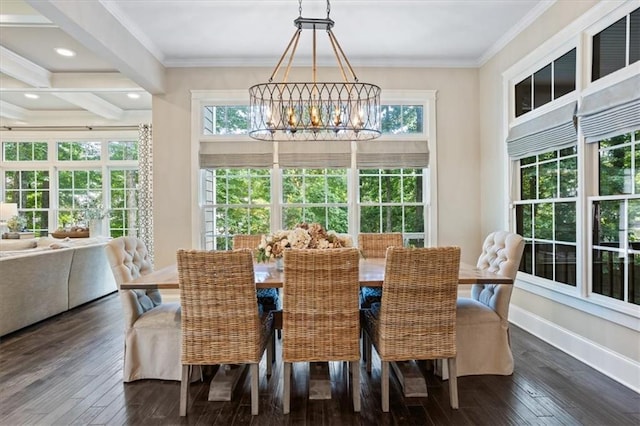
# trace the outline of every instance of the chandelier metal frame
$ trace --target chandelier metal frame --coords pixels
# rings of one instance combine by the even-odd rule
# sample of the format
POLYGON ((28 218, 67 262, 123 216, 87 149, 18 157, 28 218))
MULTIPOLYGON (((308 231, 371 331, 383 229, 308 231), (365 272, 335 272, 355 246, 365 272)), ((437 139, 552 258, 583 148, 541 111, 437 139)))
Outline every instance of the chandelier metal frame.
POLYGON ((249 135, 254 139, 270 141, 327 140, 365 140, 378 138, 381 133, 381 122, 380 87, 373 84, 359 82, 351 65, 332 31, 335 22, 330 19, 330 2, 327 0, 327 18, 302 18, 302 0, 299 0, 299 17, 293 21, 296 29, 267 83, 257 84, 249 88, 250 102, 249 135), (316 30, 326 30, 339 69, 343 78, 342 82, 317 82, 316 37, 316 30), (312 82, 288 82, 288 78, 301 34, 303 29, 311 29, 313 33, 312 68, 312 82), (283 78, 280 82, 273 82, 287 55, 289 55, 283 78), (353 80, 349 81, 345 68, 345 64, 353 80))

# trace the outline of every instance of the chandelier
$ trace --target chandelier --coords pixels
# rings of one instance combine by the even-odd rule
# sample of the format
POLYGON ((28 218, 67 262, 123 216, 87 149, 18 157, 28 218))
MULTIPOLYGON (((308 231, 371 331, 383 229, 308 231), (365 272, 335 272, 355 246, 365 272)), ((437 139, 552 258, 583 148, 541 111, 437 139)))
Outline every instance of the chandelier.
POLYGON ((272 141, 327 140, 365 140, 377 138, 381 133, 380 104, 380 87, 372 84, 359 82, 353 69, 332 31, 335 22, 330 19, 330 2, 327 0, 327 18, 302 18, 302 0, 299 0, 299 17, 294 20, 295 32, 267 82, 249 87, 250 103, 249 135, 254 139, 272 141), (312 79, 308 82, 287 82, 302 30, 313 30, 312 79), (343 78, 342 82, 323 82, 317 80, 316 49, 316 34, 318 30, 326 32, 338 66, 343 78), (287 55, 288 59, 282 80, 278 82, 273 82, 287 55), (345 65, 352 79, 348 80, 345 65))

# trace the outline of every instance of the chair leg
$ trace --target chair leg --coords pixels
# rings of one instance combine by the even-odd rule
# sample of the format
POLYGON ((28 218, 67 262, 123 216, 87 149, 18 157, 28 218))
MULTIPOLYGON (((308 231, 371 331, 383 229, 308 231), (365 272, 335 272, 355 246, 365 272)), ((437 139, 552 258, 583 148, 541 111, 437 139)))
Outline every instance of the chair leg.
POLYGON ((370 336, 365 332, 363 336, 364 351, 365 355, 366 363, 366 370, 368 374, 371 374, 372 368, 371 363, 372 365, 372 342, 370 336))
POLYGON ((283 413, 287 415, 290 411, 290 394, 291 378, 291 374, 292 364, 289 362, 284 362, 284 378, 283 413))
POLYGON ((267 344, 267 358, 266 362, 267 366, 267 372, 266 370, 267 377, 270 377, 272 373, 272 365, 274 362, 275 356, 275 333, 272 333, 269 338, 269 342, 267 344))
POLYGON ((354 412, 360 412, 361 408, 360 382, 360 365, 359 361, 351 361, 350 364, 351 368, 352 380, 352 396, 353 400, 354 412))
POLYGON ((389 366, 390 366, 388 361, 381 361, 381 388, 382 410, 384 412, 389 412, 389 366))
POLYGON ((447 363, 449 372, 449 381, 450 403, 452 408, 457 409, 459 408, 458 398, 457 379, 457 375, 456 358, 449 358, 447 363))
POLYGON ((250 364, 251 396, 251 409, 252 415, 258 415, 259 409, 259 403, 258 399, 259 389, 259 363, 250 364))
POLYGON ((181 377, 180 398, 180 406, 179 410, 180 412, 180 416, 186 416, 187 412, 188 398, 188 389, 190 378, 190 369, 189 365, 182 364, 182 369, 181 377))

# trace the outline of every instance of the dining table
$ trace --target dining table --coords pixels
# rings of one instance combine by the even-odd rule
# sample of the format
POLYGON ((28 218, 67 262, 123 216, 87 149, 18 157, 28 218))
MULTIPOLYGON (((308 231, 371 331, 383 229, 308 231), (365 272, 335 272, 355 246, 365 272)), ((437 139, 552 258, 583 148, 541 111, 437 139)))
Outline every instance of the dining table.
MULTIPOLYGON (((153 289, 179 289, 179 281, 177 264, 171 264, 141 276, 134 280, 120 285, 120 290, 153 289)), ((479 269, 472 265, 461 263, 459 269, 458 284, 513 284, 513 279, 484 269, 479 269)), ((364 287, 383 287, 384 279, 385 259, 373 258, 360 259, 359 276, 360 285, 364 287)), ((284 281, 284 272, 277 269, 275 261, 265 263, 254 263, 254 271, 256 288, 282 288, 284 281)))
MULTIPOLYGON (((145 290, 155 289, 159 290, 180 289, 177 264, 171 264, 141 276, 134 280, 120 285, 120 290, 145 290)), ((398 377, 405 396, 427 396, 426 382, 415 361, 391 362, 392 369, 398 377)), ((211 383, 208 399, 212 401, 229 401, 236 384, 245 370, 242 366, 226 365, 219 368, 211 383)), ((513 280, 508 277, 464 263, 460 263, 458 279, 458 284, 513 284, 513 280)), ((329 377, 329 371, 327 363, 313 363, 310 367, 309 399, 331 399, 331 385, 329 377)), ((362 258, 359 264, 359 281, 361 287, 383 287, 384 281, 385 259, 375 258, 362 258)), ((255 284, 257 288, 282 288, 284 283, 284 271, 279 270, 275 262, 259 263, 255 262, 254 266, 255 284)), ((281 311, 276 311, 274 317, 276 328, 281 327, 282 322, 281 311)))

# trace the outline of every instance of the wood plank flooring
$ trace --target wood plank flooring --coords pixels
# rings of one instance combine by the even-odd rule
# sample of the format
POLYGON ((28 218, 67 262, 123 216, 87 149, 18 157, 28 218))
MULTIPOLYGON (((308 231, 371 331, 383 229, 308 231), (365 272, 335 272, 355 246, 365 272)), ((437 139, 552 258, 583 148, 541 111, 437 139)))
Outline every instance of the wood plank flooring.
POLYGON ((204 383, 195 383, 190 386, 191 405, 186 418, 179 417, 179 382, 146 380, 126 384, 122 382, 123 323, 120 302, 116 293, 102 299, 4 337, 0 340, 0 425, 170 425, 177 424, 210 425, 524 425, 640 425, 640 396, 587 366, 516 327, 511 327, 516 370, 512 376, 480 376, 462 377, 458 379, 460 410, 452 410, 449 405, 448 385, 422 366, 430 396, 423 398, 403 398, 399 384, 393 376, 390 385, 390 413, 381 413, 380 401, 379 360, 374 353, 374 371, 368 376, 362 362, 362 412, 353 414, 346 369, 341 363, 331 363, 332 400, 308 401, 308 366, 295 363, 292 384, 291 414, 282 415, 282 368, 278 347, 276 364, 271 379, 265 376, 264 358, 261 367, 260 390, 260 416, 251 416, 249 380, 247 374, 242 378, 231 402, 207 402, 208 382, 217 367, 212 367, 204 383))

